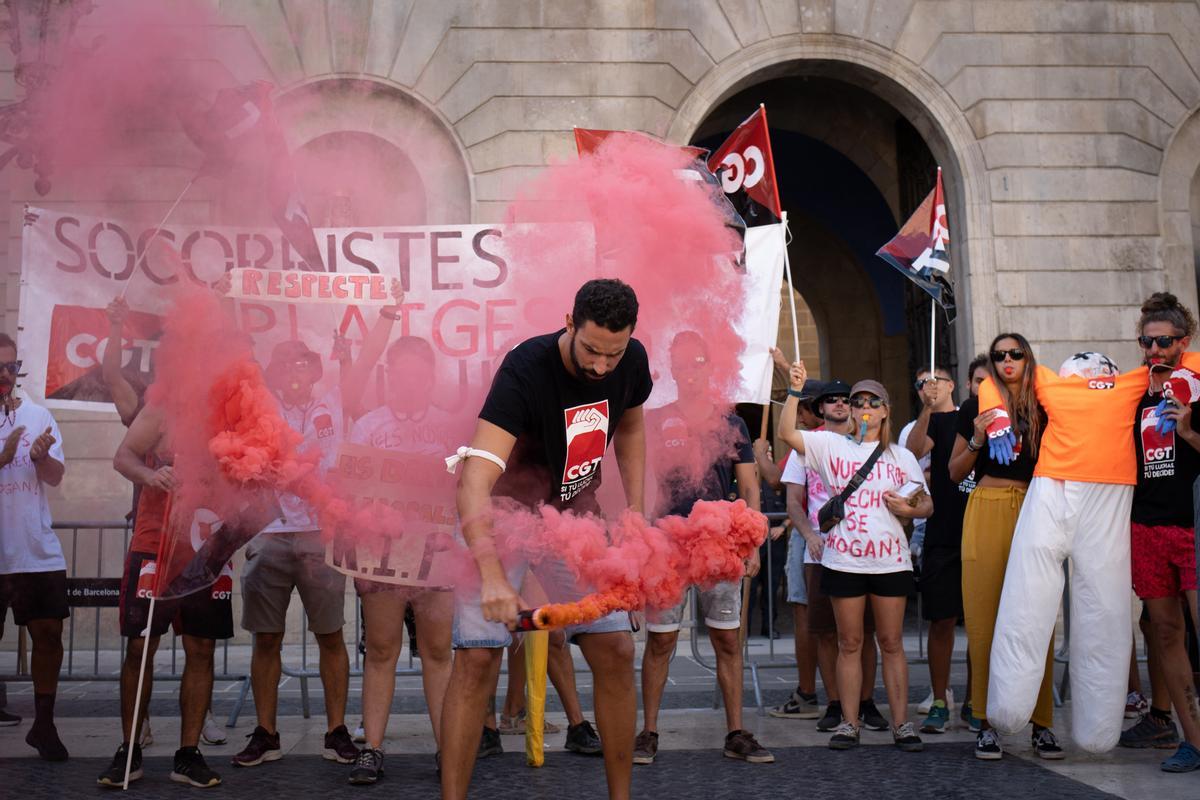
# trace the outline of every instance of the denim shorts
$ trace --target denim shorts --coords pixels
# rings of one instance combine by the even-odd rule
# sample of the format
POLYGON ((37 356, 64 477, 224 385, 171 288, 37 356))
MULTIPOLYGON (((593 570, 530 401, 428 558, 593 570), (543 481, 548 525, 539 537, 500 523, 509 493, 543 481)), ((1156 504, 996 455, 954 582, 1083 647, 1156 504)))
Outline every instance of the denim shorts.
MULTIPOLYGON (((708 590, 699 590, 700 611, 708 628, 729 630, 740 628, 741 616, 741 581, 720 582, 708 590)), ((646 609, 647 630, 656 633, 670 633, 680 630, 683 612, 688 596, 686 592, 684 598, 676 607, 665 609, 646 609)))
POLYGON ((805 552, 807 545, 802 535, 795 527, 790 530, 785 571, 787 586, 787 602, 802 605, 808 605, 808 595, 804 572, 804 564, 805 552))
MULTIPOLYGON (((512 634, 503 623, 485 621, 482 611, 479 588, 472 590, 460 590, 455 593, 455 607, 452 638, 453 648, 503 648, 512 643, 512 634)), ((564 562, 555 560, 547 560, 532 565, 520 558, 505 562, 505 571, 510 584, 520 588, 527 570, 531 570, 552 603, 565 603, 578 601, 592 592, 580 586, 564 562)), ((629 611, 616 611, 589 623, 569 626, 563 629, 568 641, 572 643, 577 635, 593 633, 628 632, 632 630, 629 611)))

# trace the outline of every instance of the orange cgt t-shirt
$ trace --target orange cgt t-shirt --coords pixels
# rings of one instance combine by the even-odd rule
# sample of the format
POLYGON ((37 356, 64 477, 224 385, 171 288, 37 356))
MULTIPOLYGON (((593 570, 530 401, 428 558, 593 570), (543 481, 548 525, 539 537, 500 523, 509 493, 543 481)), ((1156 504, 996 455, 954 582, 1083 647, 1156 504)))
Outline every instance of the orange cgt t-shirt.
MULTIPOLYGON (((1047 367, 1039 366, 1036 373, 1036 395, 1047 415, 1048 421, 1041 439, 1034 476, 1058 479, 1109 484, 1135 485, 1137 464, 1133 433, 1137 407, 1148 388, 1149 372, 1145 366, 1119 375, 1099 378, 1061 377, 1047 367)), ((1004 406, 998 391, 990 377, 979 388, 979 407, 981 412, 1004 406)), ((1180 366, 1200 373, 1200 353, 1183 353, 1180 366)))

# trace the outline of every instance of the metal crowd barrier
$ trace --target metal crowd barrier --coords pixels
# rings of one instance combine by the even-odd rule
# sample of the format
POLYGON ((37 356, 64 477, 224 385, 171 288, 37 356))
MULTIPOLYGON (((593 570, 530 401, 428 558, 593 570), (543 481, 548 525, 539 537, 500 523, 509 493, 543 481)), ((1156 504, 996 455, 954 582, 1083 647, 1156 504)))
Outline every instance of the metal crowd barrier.
MULTIPOLYGON (((104 544, 107 535, 121 535, 120 562, 123 566, 131 533, 128 522, 102 522, 82 521, 54 523, 54 530, 70 532, 70 578, 103 578, 104 544), (81 534, 96 536, 95 575, 80 575, 79 543, 81 534)), ((766 659, 751 659, 748 634, 743 645, 744 669, 750 672, 756 707, 760 716, 766 716, 760 673, 765 670, 798 668, 794 657, 782 657, 775 653, 775 611, 777 586, 773 580, 773 548, 767 546, 766 561, 761 568, 766 571, 766 621, 769 634, 766 659)), ((90 671, 77 671, 76 622, 87 606, 75 606, 67 625, 64 660, 65 668, 59 680, 83 682, 117 682, 121 671, 100 672, 102 611, 106 606, 94 606, 90 671)), ((691 630, 690 659, 714 675, 713 708, 719 707, 719 687, 715 683, 716 663, 700 652, 700 635, 704 629, 697 591, 689 589, 688 605, 692 610, 691 619, 683 619, 682 626, 691 630)), ((282 674, 299 680, 303 717, 310 718, 311 709, 308 679, 319 678, 319 670, 309 667, 307 617, 302 610, 300 664, 298 668, 282 664, 282 674)), ((225 724, 229 727, 235 726, 243 708, 250 688, 249 674, 229 672, 229 643, 227 639, 222 645, 220 671, 213 676, 215 681, 240 683, 239 694, 225 724)), ((361 637, 361 604, 356 594, 352 642, 347 644, 354 654, 350 677, 362 677, 362 666, 358 643, 361 637)), ((1069 571, 1064 592, 1064 631, 1062 647, 1056 652, 1055 662, 1069 665, 1070 614, 1069 571)), ((0 675, 0 682, 23 682, 31 680, 25 661, 23 628, 19 633, 16 671, 0 675)), ((154 673, 155 681, 176 681, 182 678, 177 666, 178 637, 172 632, 170 647, 170 671, 154 673)), ((422 672, 409 647, 406 665, 397 664, 397 676, 418 676, 422 672)), ((921 619, 918 593, 917 607, 919 652, 909 663, 927 663, 923 645, 924 625, 921 619)), ((1065 672, 1061 682, 1054 687, 1055 705, 1061 705, 1069 690, 1069 672, 1065 672)), ((787 513, 775 512, 766 515, 771 523, 787 521, 787 513)), ((119 661, 123 653, 124 641, 119 639, 116 649, 119 661)), ((744 605, 744 627, 750 625, 749 608, 744 605)), ((954 663, 963 663, 964 659, 956 658, 954 663)), ((505 666, 500 674, 508 674, 505 666)))
MULTIPOLYGON (((80 682, 120 682, 120 664, 124 657, 125 641, 119 634, 119 619, 113 618, 110 630, 117 632, 116 646, 109 649, 117 653, 117 668, 113 671, 101 671, 100 664, 102 630, 106 609, 116 609, 116 603, 76 605, 69 600, 72 612, 66 626, 64 649, 64 668, 60 673, 59 681, 80 682), (77 649, 76 624, 89 609, 94 611, 90 667, 76 668, 77 655, 86 666, 87 645, 77 649)), ((69 532, 68 553, 68 578, 82 578, 121 580, 104 575, 105 542, 120 536, 119 562, 123 571, 131 533, 129 522, 71 521, 54 523, 53 528, 60 532, 69 532), (80 535, 95 536, 95 573, 81 575, 80 535)), ((226 723, 227 727, 235 727, 250 688, 249 675, 229 672, 229 643, 226 639, 221 652, 219 671, 214 668, 214 681, 241 683, 239 693, 226 723)), ((0 674, 0 682, 28 682, 32 680, 25 657, 25 632, 22 627, 18 632, 18 648, 16 652, 16 668, 11 674, 0 674)), ((179 681, 183 677, 178 668, 178 636, 172 632, 170 644, 170 671, 153 673, 154 681, 179 681)))

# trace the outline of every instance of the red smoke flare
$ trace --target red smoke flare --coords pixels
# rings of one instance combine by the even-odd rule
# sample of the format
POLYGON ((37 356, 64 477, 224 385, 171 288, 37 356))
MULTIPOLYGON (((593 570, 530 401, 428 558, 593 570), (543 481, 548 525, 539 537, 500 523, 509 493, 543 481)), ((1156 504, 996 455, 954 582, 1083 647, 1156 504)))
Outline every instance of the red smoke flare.
POLYGON ((531 521, 538 529, 530 532, 528 512, 508 511, 497 528, 510 532, 505 543, 518 547, 534 561, 550 556, 562 558, 577 579, 598 591, 574 603, 552 604, 539 608, 539 617, 551 627, 587 623, 615 610, 635 610, 643 607, 668 608, 678 604, 689 584, 709 587, 719 582, 740 580, 744 573, 744 561, 762 544, 767 532, 766 518, 742 501, 698 501, 687 518, 667 515, 652 526, 640 515, 627 510, 611 530, 611 545, 603 521, 590 515, 580 516, 542 506, 540 520, 531 521))

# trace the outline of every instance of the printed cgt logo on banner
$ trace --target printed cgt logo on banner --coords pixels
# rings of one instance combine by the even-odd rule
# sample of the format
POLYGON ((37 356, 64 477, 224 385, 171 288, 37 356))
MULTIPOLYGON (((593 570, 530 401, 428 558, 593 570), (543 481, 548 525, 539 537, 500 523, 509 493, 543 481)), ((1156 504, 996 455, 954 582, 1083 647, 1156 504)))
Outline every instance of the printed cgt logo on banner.
MULTIPOLYGON (((108 345, 109 323, 105 310, 73 305, 54 305, 50 319, 49 352, 61 355, 46 366, 45 399, 105 402, 111 400, 100 376, 100 366, 108 345)), ((156 315, 131 310, 126 316, 122 346, 122 372, 145 387, 150 383, 152 355, 162 331, 162 318, 156 315)))
POLYGON ((349 576, 390 584, 435 587, 444 586, 450 573, 451 549, 457 518, 455 500, 456 478, 446 471, 443 458, 401 453, 343 442, 339 449, 335 476, 340 496, 350 504, 352 511, 366 511, 372 519, 395 519, 397 528, 367 541, 358 530, 336 530, 326 548, 326 564, 349 576))

